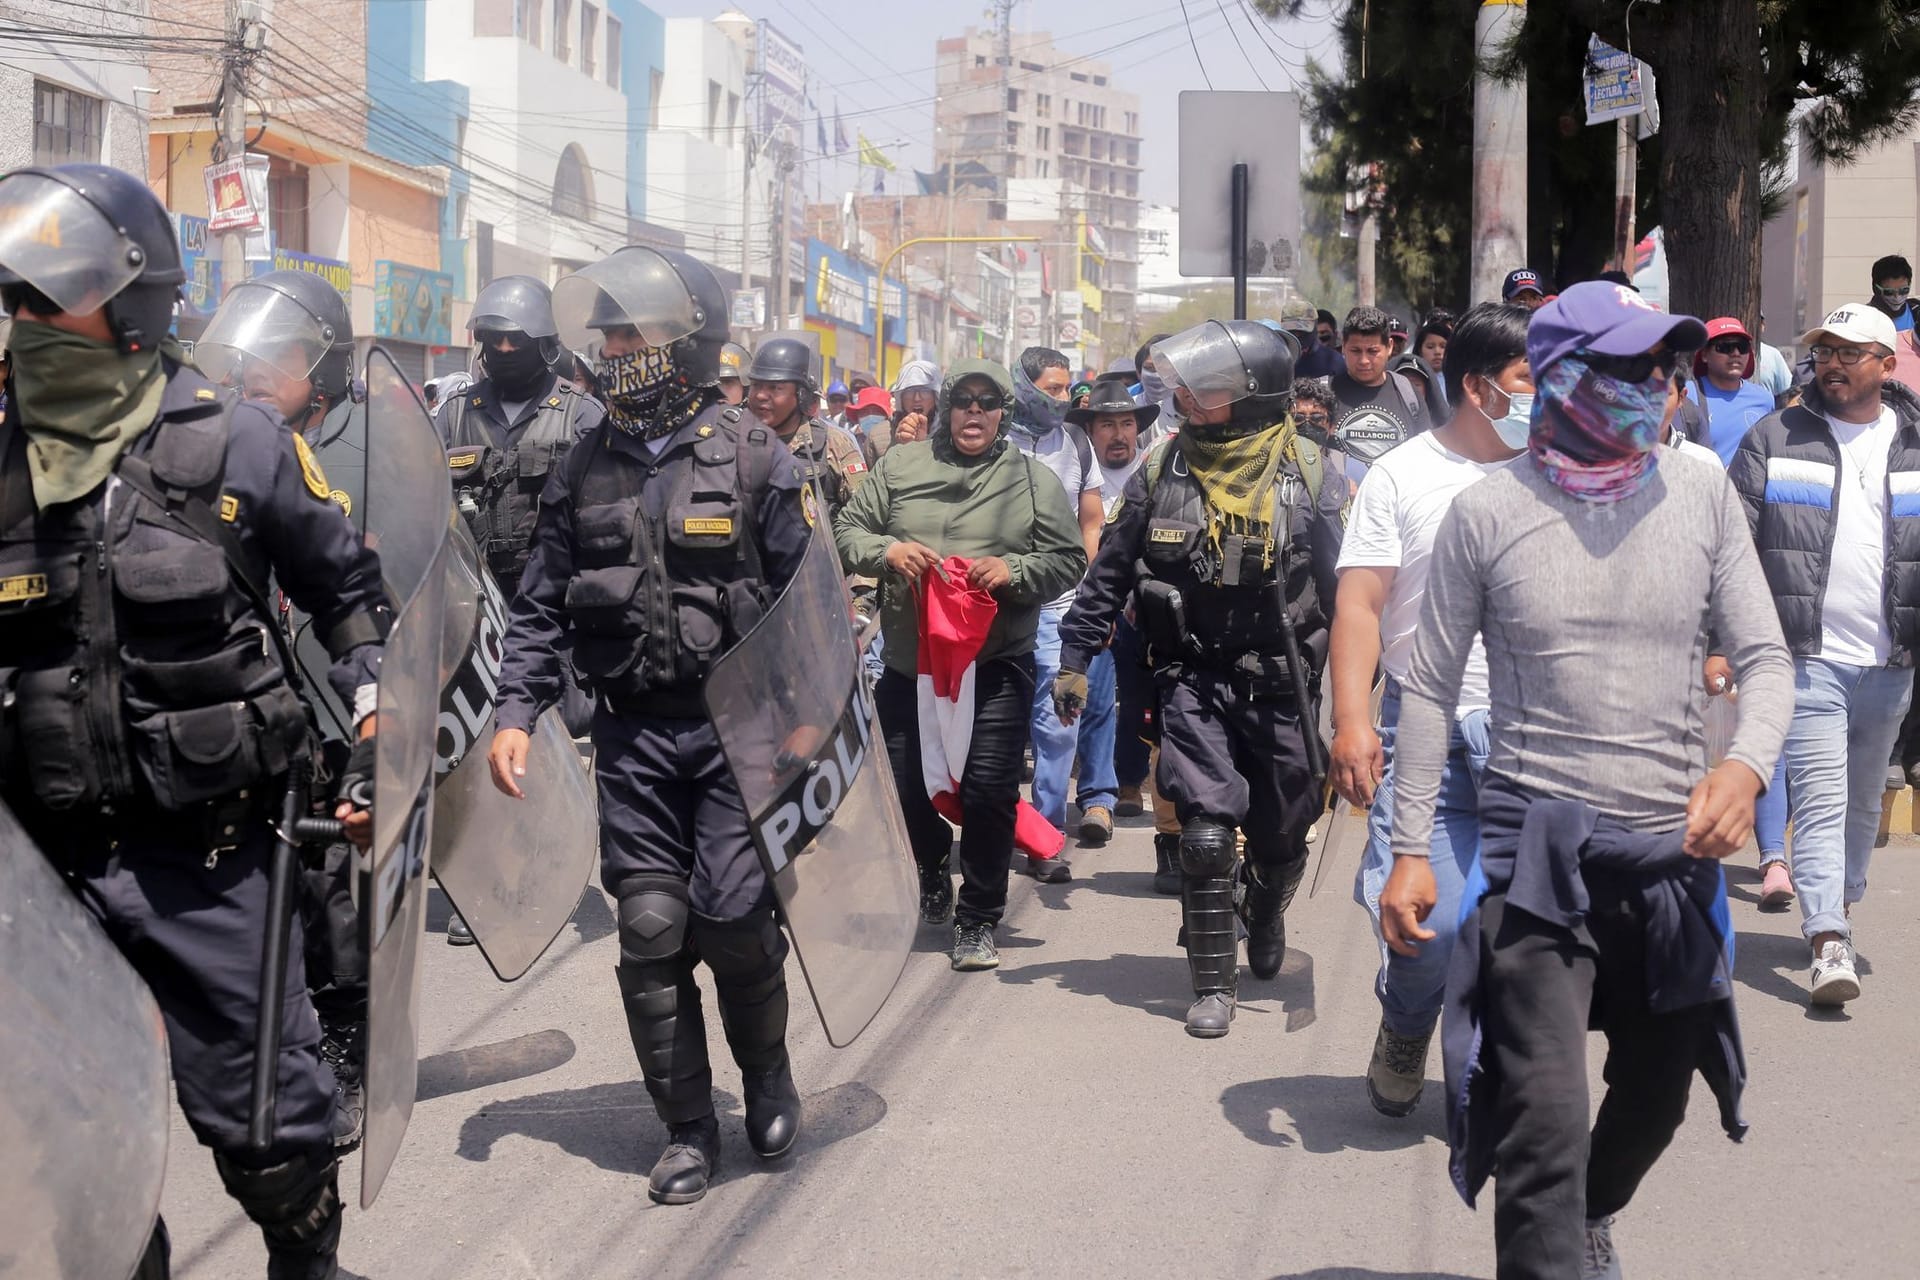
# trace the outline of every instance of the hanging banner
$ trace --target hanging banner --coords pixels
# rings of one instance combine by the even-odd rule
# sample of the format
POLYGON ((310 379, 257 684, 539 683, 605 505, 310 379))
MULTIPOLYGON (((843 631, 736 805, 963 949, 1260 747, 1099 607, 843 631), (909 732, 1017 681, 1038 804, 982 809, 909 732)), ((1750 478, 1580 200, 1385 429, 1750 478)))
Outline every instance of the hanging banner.
POLYGON ((203 169, 209 215, 209 229, 216 233, 238 230, 266 229, 268 216, 267 180, 270 161, 267 156, 248 154, 203 169))
POLYGON ((1597 35, 1590 37, 1583 78, 1587 125, 1595 125, 1641 114, 1648 106, 1643 64, 1625 52, 1605 43, 1597 35))

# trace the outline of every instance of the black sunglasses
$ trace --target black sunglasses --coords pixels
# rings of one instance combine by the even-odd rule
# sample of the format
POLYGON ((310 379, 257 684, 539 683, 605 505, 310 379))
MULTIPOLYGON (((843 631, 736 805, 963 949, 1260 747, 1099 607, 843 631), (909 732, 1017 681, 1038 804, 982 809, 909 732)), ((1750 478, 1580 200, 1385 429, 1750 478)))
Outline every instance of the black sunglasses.
POLYGON ((1617 381, 1635 383, 1649 380, 1657 368, 1664 377, 1671 377, 1680 360, 1680 353, 1672 349, 1656 353, 1644 353, 1628 356, 1620 356, 1589 352, 1578 353, 1594 372, 1617 381))
POLYGON ((1295 421, 1297 426, 1324 428, 1330 424, 1330 416, 1324 413, 1314 413, 1312 414, 1295 414, 1295 421))
POLYGON ((956 392, 952 399, 952 407, 963 410, 978 410, 984 412, 992 412, 1004 408, 1004 398, 998 392, 982 392, 976 393, 956 392))
POLYGON ((1713 341, 1709 346, 1712 351, 1726 355, 1746 355, 1750 353, 1751 347, 1749 340, 1742 338, 1730 338, 1713 341))

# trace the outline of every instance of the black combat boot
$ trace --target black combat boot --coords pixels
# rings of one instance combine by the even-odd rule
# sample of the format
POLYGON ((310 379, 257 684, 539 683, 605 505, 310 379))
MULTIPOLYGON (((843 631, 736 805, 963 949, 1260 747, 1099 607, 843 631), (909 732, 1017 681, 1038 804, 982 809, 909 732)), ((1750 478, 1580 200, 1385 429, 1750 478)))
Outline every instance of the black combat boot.
POLYGON ((337 1191, 337 1162, 331 1147, 304 1152, 272 1166, 239 1165, 225 1153, 215 1153, 216 1168, 228 1192, 261 1229, 268 1252, 267 1280, 333 1280, 337 1273, 337 1250, 341 1232, 342 1205, 337 1191))
POLYGON ((1179 837, 1177 833, 1159 833, 1154 836, 1154 845, 1156 865, 1152 883, 1155 892, 1162 895, 1175 896, 1181 893, 1181 878, 1179 866, 1179 837))
POLYGON ((333 1138, 336 1154, 344 1156, 360 1146, 363 1134, 365 1109, 363 1079, 364 1048, 366 1025, 364 1021, 323 1022, 319 1054, 331 1070, 335 1080, 333 1138))
POLYGON ((690 1204, 702 1199, 719 1170, 720 1143, 717 1119, 711 1114, 696 1119, 669 1125, 669 1144, 650 1171, 647 1194, 654 1202, 666 1205, 690 1204))
POLYGON ((790 1152, 800 1132, 801 1106, 784 1040, 790 1007, 783 969, 789 946, 770 910, 734 921, 721 922, 695 916, 691 927, 699 954, 713 972, 727 1041, 742 1072, 748 1138, 756 1153, 764 1159, 776 1159, 790 1152))
POLYGON ((1184 937, 1196 999, 1187 1016, 1187 1033, 1198 1038, 1215 1038, 1227 1035, 1235 1013, 1237 994, 1237 951, 1232 878, 1227 876, 1185 877, 1182 886, 1184 937))
POLYGON ((943 862, 937 869, 919 868, 920 892, 920 920, 930 925, 943 925, 952 915, 955 897, 950 870, 943 862))
POLYGON ((1245 893, 1242 905, 1243 918, 1247 931, 1247 956, 1249 969, 1257 979, 1271 979, 1279 973, 1286 949, 1285 913, 1296 892, 1305 870, 1305 858, 1278 865, 1259 865, 1250 860, 1244 863, 1245 893))

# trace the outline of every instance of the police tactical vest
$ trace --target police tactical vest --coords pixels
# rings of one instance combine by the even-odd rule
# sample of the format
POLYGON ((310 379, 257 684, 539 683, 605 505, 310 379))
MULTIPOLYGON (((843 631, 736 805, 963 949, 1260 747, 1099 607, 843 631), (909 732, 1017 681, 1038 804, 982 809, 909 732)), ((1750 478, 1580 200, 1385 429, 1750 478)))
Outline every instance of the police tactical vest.
POLYGON ((574 517, 574 575, 567 585, 565 605, 574 629, 574 657, 577 668, 617 710, 667 716, 704 716, 698 693, 713 662, 756 623, 773 600, 761 563, 754 509, 771 473, 773 449, 786 447, 763 426, 741 431, 723 415, 689 445, 677 442, 649 461, 606 447, 609 427, 595 434, 569 464, 574 517), (647 502, 647 486, 666 486, 665 501, 647 502))
POLYGON ((540 495, 551 472, 562 463, 574 441, 573 422, 582 392, 561 380, 539 404, 525 427, 508 431, 509 445, 504 450, 493 445, 485 424, 472 412, 479 398, 468 392, 459 400, 448 429, 448 462, 457 504, 490 571, 513 587, 527 563, 540 495))
MULTIPOLYGON (((842 465, 836 465, 832 452, 833 438, 832 425, 826 420, 811 417, 800 429, 808 430, 808 442, 805 447, 789 446, 807 480, 826 508, 829 519, 851 499, 852 489, 842 465)), ((732 406, 722 412, 722 420, 737 427, 745 420, 745 411, 739 406, 732 406)))
POLYGON ((230 525, 238 514, 221 492, 233 405, 218 412, 159 420, 139 461, 122 458, 118 476, 84 499, 40 511, 18 497, 24 485, 26 434, 9 430, 0 467, 14 477, 0 522, 0 787, 9 802, 61 814, 104 814, 152 805, 175 813, 281 776, 307 739, 307 719, 279 658, 270 626, 237 583, 224 546, 197 534, 178 512, 194 502, 230 525), (130 478, 141 462, 151 470, 138 483, 130 478))

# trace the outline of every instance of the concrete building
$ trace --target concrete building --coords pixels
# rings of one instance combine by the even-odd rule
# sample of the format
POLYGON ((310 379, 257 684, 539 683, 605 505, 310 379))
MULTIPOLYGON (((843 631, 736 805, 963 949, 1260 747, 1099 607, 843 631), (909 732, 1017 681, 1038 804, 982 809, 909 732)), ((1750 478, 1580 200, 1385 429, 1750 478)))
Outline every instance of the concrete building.
POLYGON ((1119 347, 1133 339, 1138 283, 1141 157, 1139 96, 1112 86, 1110 63, 1070 56, 1054 48, 1049 34, 1001 32, 970 27, 960 36, 941 39, 936 45, 936 166, 982 164, 999 180, 999 198, 1009 198, 1009 184, 1023 179, 1064 183, 1075 213, 1083 215, 1089 252, 1085 280, 1101 294, 1101 331, 1119 347), (999 65, 1004 41, 1008 65, 999 65))
POLYGON ((0 172, 32 164, 100 162, 136 172, 143 170, 146 153, 146 99, 150 97, 144 38, 150 29, 148 0, 101 0, 83 6, 64 0, 9 0, 4 19, 9 31, 4 64, 0 64, 0 172))

